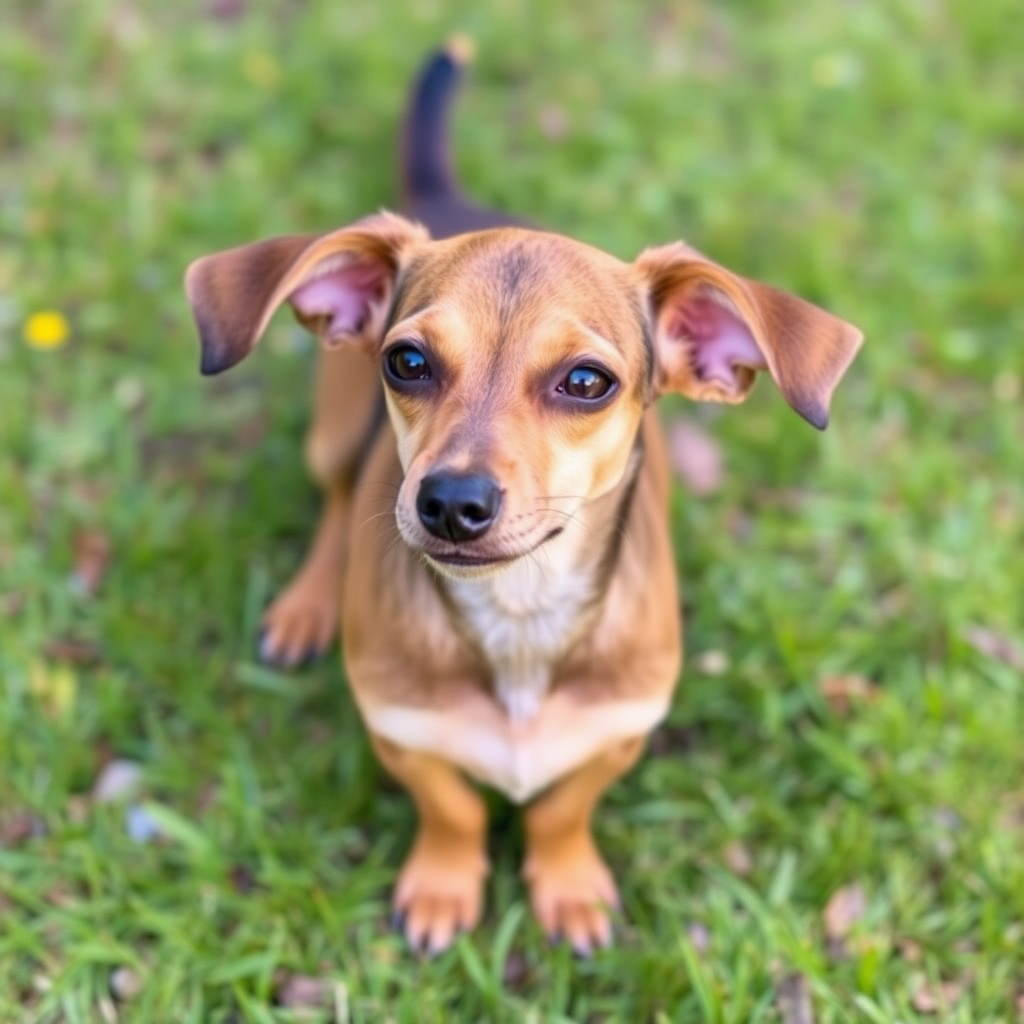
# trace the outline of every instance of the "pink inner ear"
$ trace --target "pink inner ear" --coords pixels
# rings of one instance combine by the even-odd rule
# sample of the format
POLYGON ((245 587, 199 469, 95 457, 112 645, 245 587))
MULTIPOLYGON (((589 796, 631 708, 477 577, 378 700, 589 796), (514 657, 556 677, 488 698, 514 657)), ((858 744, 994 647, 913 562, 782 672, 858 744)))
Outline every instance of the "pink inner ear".
POLYGON ((289 296, 289 300, 303 318, 312 319, 323 317, 325 321, 323 333, 325 339, 331 340, 341 336, 357 334, 365 327, 372 303, 380 301, 383 296, 386 273, 383 269, 365 264, 355 264, 336 269, 316 277, 300 287, 289 296))
POLYGON ((667 325, 670 336, 691 342, 691 356, 693 369, 703 381, 716 380, 733 391, 739 387, 735 369, 737 365, 766 370, 767 364, 748 327, 737 315, 706 296, 692 296, 676 307, 667 325))

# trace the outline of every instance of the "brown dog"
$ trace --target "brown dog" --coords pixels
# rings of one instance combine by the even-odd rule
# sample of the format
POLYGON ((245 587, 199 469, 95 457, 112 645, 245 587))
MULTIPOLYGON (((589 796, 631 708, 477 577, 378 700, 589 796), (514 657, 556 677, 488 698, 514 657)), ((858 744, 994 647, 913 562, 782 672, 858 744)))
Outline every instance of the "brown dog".
POLYGON ((630 264, 564 237, 510 225, 511 219, 472 207, 459 196, 447 162, 445 118, 462 56, 453 46, 430 61, 411 98, 402 171, 409 219, 384 212, 327 234, 278 238, 205 257, 188 268, 187 290, 201 337, 203 373, 219 373, 245 358, 284 301, 325 344, 307 455, 328 499, 306 563, 267 615, 263 653, 287 665, 327 646, 341 617, 348 678, 378 757, 413 796, 419 815, 418 835, 395 888, 394 903, 411 944, 436 952, 479 918, 485 873, 485 804, 466 776, 524 803, 527 847, 524 869, 535 913, 548 934, 564 936, 581 954, 610 941, 616 886, 590 835, 591 815, 604 790, 636 762, 647 735, 666 713, 681 665, 680 623, 666 512, 668 481, 654 400, 669 391, 700 400, 741 402, 766 369, 792 408, 818 428, 826 426, 830 397, 863 340, 856 328, 793 296, 737 276, 681 242, 650 249, 630 264))

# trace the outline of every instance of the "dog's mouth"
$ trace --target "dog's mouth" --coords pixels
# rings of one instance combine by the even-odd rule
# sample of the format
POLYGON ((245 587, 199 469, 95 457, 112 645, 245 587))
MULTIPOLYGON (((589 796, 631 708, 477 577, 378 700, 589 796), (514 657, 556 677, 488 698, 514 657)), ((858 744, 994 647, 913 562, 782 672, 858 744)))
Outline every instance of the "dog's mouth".
POLYGON ((552 529, 535 544, 521 551, 488 553, 479 551, 475 552, 466 551, 455 548, 445 551, 433 551, 424 549, 420 552, 432 563, 442 570, 453 570, 460 575, 459 570, 468 571, 472 575, 490 570, 496 570, 511 564, 533 553, 563 532, 563 528, 559 526, 552 529))

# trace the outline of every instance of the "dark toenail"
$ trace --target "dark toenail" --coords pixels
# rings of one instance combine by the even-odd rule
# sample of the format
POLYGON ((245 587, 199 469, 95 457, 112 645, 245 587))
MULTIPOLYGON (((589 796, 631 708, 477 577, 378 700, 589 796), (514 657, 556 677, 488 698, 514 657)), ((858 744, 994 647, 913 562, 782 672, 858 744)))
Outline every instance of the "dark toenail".
POLYGON ((406 912, 397 909, 392 911, 390 918, 390 926, 392 930, 400 933, 404 932, 404 928, 406 919, 406 912))

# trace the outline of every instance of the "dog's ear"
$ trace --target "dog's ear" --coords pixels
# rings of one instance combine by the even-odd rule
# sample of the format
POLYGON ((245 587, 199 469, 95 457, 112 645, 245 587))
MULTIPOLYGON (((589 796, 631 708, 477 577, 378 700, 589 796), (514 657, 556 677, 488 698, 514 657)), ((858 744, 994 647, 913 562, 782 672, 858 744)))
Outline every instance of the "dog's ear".
POLYGON ((768 370, 790 406, 817 429, 827 427, 831 395, 864 340, 860 330, 806 301, 769 286, 737 276, 681 242, 644 251, 635 263, 648 294, 657 368, 658 393, 676 392, 697 400, 738 403, 748 396, 758 370, 768 370))
POLYGON ((424 227, 385 211, 328 234, 281 237, 204 256, 189 266, 184 283, 202 344, 201 369, 204 374, 218 374, 244 359, 259 340, 276 308, 288 300, 300 322, 330 347, 353 340, 373 341, 380 335, 389 308, 397 275, 412 248, 429 237, 424 227))

